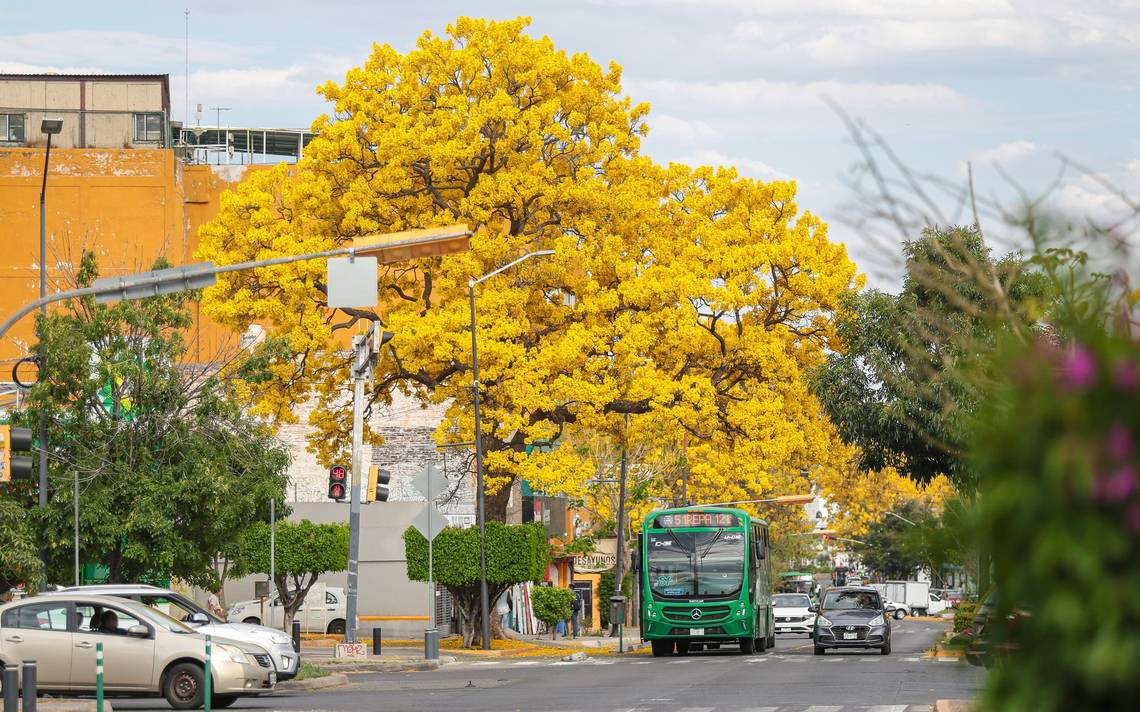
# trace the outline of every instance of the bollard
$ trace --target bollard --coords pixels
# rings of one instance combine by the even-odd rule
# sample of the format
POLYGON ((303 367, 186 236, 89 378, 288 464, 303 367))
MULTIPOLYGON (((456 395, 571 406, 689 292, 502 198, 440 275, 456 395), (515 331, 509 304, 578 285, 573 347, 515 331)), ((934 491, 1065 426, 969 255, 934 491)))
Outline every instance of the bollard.
POLYGON ((205 656, 204 679, 204 687, 203 706, 204 712, 211 712, 212 696, 212 650, 211 635, 205 635, 205 656))
POLYGON ((296 653, 300 653, 301 649, 301 625, 299 620, 292 620, 292 638, 294 650, 296 653))
POLYGON ((374 627, 372 630, 373 652, 373 656, 380 656, 381 654, 382 643, 381 638, 381 627, 374 627))
POLYGON ((426 630, 424 634, 425 646, 425 660, 439 660, 439 631, 435 628, 426 630))
POLYGON ((19 696, 19 691, 18 670, 14 667, 4 667, 2 671, 4 708, 4 712, 18 712, 19 696))
POLYGON ((22 687, 23 699, 22 708, 23 712, 36 712, 37 704, 37 665, 35 661, 25 661, 23 664, 22 677, 22 687))
POLYGON ((103 652, 103 643, 97 641, 96 646, 96 708, 97 712, 104 712, 104 705, 103 652))

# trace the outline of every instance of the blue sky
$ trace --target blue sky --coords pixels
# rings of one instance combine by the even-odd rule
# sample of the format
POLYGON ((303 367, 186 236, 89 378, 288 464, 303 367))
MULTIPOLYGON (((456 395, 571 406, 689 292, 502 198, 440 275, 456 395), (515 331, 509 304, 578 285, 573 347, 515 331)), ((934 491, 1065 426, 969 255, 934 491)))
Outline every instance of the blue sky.
MULTIPOLYGON (((195 104, 231 106, 222 123, 257 126, 303 126, 326 109, 312 88, 363 62, 375 41, 406 51, 426 28, 439 34, 456 16, 533 17, 532 33, 549 35, 560 48, 624 66, 625 89, 635 100, 651 102, 650 133, 643 149, 657 160, 733 165, 746 175, 764 179, 793 178, 799 183, 801 207, 821 213, 875 283, 889 285, 897 274, 890 244, 850 224, 865 211, 843 179, 860 157, 845 127, 825 98, 869 123, 914 170, 962 182, 967 160, 974 166, 978 193, 1010 204, 1018 195, 995 165, 1033 193, 1051 185, 1056 206, 1105 218, 1123 209, 1103 183, 1108 181, 1140 192, 1140 1, 966 0, 939 2, 904 0, 602 0, 451 2, 196 0, 180 3, 93 3, 57 0, 48 11, 29 3, 11 4, 0 23, 0 71, 158 72, 171 74, 175 119, 184 117, 184 9, 190 8, 190 113, 195 104), (1059 155, 1077 159, 1095 173, 1058 172, 1059 155)), ((215 122, 208 110, 202 124, 215 122)))

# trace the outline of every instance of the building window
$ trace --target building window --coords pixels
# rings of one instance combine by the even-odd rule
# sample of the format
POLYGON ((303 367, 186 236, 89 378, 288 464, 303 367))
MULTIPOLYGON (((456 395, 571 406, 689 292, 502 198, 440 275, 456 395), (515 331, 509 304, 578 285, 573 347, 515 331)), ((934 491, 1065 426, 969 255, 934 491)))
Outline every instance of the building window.
POLYGON ((135 121, 135 131, 134 140, 137 142, 161 142, 163 137, 163 115, 160 113, 138 113, 134 115, 135 121))
POLYGON ((0 141, 11 142, 25 142, 25 116, 22 114, 0 114, 0 141))

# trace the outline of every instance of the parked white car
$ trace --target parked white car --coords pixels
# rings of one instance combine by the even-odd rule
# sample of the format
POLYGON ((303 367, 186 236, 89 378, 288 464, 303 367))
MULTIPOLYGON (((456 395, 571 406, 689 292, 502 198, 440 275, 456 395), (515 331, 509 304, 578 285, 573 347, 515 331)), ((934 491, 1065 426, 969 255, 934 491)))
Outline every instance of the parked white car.
MULTIPOLYGON (((339 587, 328 587, 318 583, 311 588, 303 605, 295 618, 300 621, 302 632, 341 635, 345 632, 346 610, 346 595, 344 589, 339 587)), ((252 599, 233 603, 227 615, 227 620, 233 623, 243 623, 281 628, 284 623, 284 608, 280 602, 278 594, 275 590, 270 598, 262 599, 252 599)))
POLYGON ((814 628, 816 614, 812 609, 811 600, 807 594, 801 593, 780 593, 773 595, 774 616, 776 633, 797 633, 811 635, 814 628))
POLYGON ((222 621, 191 600, 171 590, 144 584, 108 584, 71 587, 52 592, 46 595, 73 594, 80 593, 115 597, 133 600, 155 609, 186 624, 199 633, 257 645, 269 653, 275 668, 277 680, 283 681, 296 676, 300 662, 300 654, 294 650, 291 637, 281 631, 258 625, 222 621))
POLYGON ((906 603, 899 603, 889 599, 885 599, 885 609, 888 614, 893 614, 895 619, 900 620, 910 615, 911 615, 911 609, 906 603))

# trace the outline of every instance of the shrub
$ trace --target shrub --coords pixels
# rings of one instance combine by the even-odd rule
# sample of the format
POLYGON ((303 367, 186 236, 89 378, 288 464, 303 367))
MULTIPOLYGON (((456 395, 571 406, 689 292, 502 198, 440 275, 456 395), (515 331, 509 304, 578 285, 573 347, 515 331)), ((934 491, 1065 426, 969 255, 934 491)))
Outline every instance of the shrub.
POLYGON ((537 586, 532 589, 531 601, 535 616, 549 627, 554 640, 557 622, 568 619, 571 615, 574 592, 570 589, 547 586, 537 586))
POLYGON ((961 632, 971 625, 975 614, 980 604, 976 601, 968 601, 964 600, 959 602, 958 606, 954 610, 953 629, 955 633, 961 632))

